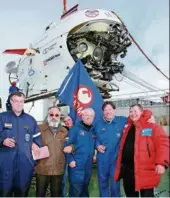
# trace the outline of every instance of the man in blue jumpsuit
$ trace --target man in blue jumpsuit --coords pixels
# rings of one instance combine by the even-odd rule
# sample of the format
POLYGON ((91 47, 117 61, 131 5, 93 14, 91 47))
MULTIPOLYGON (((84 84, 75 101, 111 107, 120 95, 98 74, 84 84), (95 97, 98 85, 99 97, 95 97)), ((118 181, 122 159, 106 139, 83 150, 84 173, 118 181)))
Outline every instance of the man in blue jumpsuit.
POLYGON ((107 101, 103 104, 102 108, 103 112, 103 118, 99 121, 97 122, 95 127, 96 137, 97 160, 97 169, 99 186, 100 194, 101 197, 120 197, 120 183, 118 182, 114 182, 113 178, 116 165, 116 163, 120 141, 122 135, 123 129, 127 121, 126 117, 120 116, 115 116, 115 106, 111 101, 107 101))
POLYGON ((95 142, 94 131, 92 124, 94 117, 95 113, 94 113, 93 109, 89 108, 84 110, 83 109, 82 119, 83 120, 78 123, 77 123, 70 129, 68 139, 66 143, 65 142, 65 146, 68 146, 72 144, 74 147, 74 153, 68 154, 66 156, 67 163, 69 164, 69 174, 70 192, 69 190, 70 197, 89 197, 88 185, 89 185, 90 180, 92 172, 92 167, 94 151, 95 142))
POLYGON ((6 197, 13 196, 13 192, 15 197, 24 197, 28 195, 28 191, 31 183, 35 162, 32 157, 32 152, 31 154, 32 146, 33 142, 39 146, 41 146, 40 131, 34 118, 23 111, 25 97, 23 93, 19 92, 13 92, 10 98, 12 109, 13 110, 8 112, 4 112, 0 114, 0 197, 6 197))

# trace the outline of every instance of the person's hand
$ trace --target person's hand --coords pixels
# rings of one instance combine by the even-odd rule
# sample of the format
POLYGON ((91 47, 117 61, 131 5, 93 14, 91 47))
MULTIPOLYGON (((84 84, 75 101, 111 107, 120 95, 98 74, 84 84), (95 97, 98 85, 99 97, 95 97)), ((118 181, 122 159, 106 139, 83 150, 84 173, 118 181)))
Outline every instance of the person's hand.
POLYGON ((150 123, 155 123, 155 117, 152 115, 150 118, 150 120, 149 118, 147 122, 150 123))
POLYGON ((165 172, 165 167, 161 165, 156 165, 155 170, 157 174, 164 174, 165 172))
POLYGON ((66 146, 63 150, 64 153, 69 153, 67 154, 72 153, 73 149, 74 148, 70 145, 68 146, 66 146))
POLYGON ((98 152, 103 153, 105 152, 106 147, 103 145, 99 145, 97 148, 98 152))
POLYGON ((38 156, 40 155, 40 149, 38 145, 33 142, 32 145, 32 149, 35 155, 38 156))
POLYGON ((71 161, 69 164, 70 167, 72 168, 76 167, 76 162, 75 161, 71 161))
POLYGON ((93 163, 96 163, 97 159, 95 154, 93 157, 93 163))
POLYGON ((16 141, 12 138, 7 138, 3 141, 3 145, 11 148, 15 147, 15 145, 16 141))

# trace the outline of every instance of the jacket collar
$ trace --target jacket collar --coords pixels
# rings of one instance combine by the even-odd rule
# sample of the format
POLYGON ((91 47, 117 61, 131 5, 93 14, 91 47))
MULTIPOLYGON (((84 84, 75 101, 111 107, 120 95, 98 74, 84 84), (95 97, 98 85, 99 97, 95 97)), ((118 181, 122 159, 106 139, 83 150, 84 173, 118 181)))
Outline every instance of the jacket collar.
MULTIPOLYGON (((52 131, 51 130, 47 122, 45 122, 45 123, 41 125, 42 127, 43 132, 44 131, 48 130, 52 131)), ((64 131, 62 126, 61 123, 60 123, 57 129, 57 130, 61 129, 59 130, 64 131)))
MULTIPOLYGON (((86 128, 85 125, 83 123, 82 119, 81 121, 78 122, 78 125, 84 128, 84 130, 88 130, 87 126, 86 128)), ((89 130, 90 132, 93 127, 93 125, 91 125, 91 128, 90 126, 89 130)))
POLYGON ((13 115, 17 117, 19 117, 24 115, 25 113, 23 109, 21 113, 19 116, 17 116, 13 110, 11 111, 12 115, 13 115))
POLYGON ((117 118, 116 114, 113 119, 111 121, 107 121, 104 117, 103 115, 103 120, 108 123, 111 124, 112 123, 116 123, 117 118))

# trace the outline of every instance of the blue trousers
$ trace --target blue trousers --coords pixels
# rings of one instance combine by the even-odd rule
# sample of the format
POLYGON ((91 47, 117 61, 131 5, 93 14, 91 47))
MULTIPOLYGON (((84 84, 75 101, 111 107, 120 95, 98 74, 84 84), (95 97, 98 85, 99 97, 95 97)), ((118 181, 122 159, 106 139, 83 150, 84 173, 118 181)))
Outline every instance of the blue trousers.
POLYGON ((0 197, 8 196, 11 193, 9 192, 14 192, 14 194, 20 196, 28 194, 28 190, 31 184, 31 183, 34 167, 33 161, 32 163, 27 160, 26 162, 26 160, 19 161, 20 157, 22 157, 22 159, 26 159, 24 157, 24 155, 17 157, 15 157, 15 153, 11 152, 9 152, 8 156, 6 152, 0 152, 0 197))
POLYGON ((97 164, 97 169, 98 179, 99 185, 100 197, 120 197, 120 182, 115 182, 113 178, 114 178, 114 174, 116 163, 114 163, 110 164, 102 161, 98 161, 97 164))
POLYGON ((89 197, 89 193, 88 188, 91 177, 92 171, 92 163, 93 158, 91 155, 84 163, 83 159, 82 161, 76 161, 76 167, 72 168, 69 167, 69 181, 70 185, 69 192, 70 197, 89 197))
POLYGON ((69 164, 65 163, 64 173, 63 177, 62 186, 62 197, 66 197, 67 193, 66 190, 66 186, 68 175, 68 165, 69 164))
POLYGON ((13 192, 15 197, 26 197, 28 196, 29 186, 30 188, 33 173, 33 169, 31 170, 27 170, 21 169, 23 170, 17 170, 13 171, 13 167, 12 166, 10 170, 10 168, 4 171, 1 168, 0 171, 0 197, 8 197, 8 196, 12 197, 13 194, 13 192))
POLYGON ((70 184, 70 188, 69 193, 70 197, 89 197, 88 185, 90 184, 70 184))

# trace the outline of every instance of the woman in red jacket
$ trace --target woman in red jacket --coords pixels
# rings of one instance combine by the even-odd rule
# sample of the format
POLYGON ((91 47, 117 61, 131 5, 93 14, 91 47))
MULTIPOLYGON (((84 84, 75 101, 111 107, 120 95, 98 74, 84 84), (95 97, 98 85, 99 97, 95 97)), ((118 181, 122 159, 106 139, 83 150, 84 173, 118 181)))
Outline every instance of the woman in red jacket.
POLYGON ((142 106, 138 104, 131 106, 127 125, 125 125, 124 130, 122 137, 118 156, 116 169, 114 177, 115 181, 118 181, 121 177, 123 180, 123 184, 125 193, 127 197, 139 197, 139 191, 142 197, 154 197, 154 192, 153 188, 157 186, 160 182, 160 176, 165 172, 165 168, 169 167, 169 141, 168 136, 165 132, 162 127, 155 123, 151 123, 147 122, 147 121, 153 113, 149 110, 143 110, 142 106))

